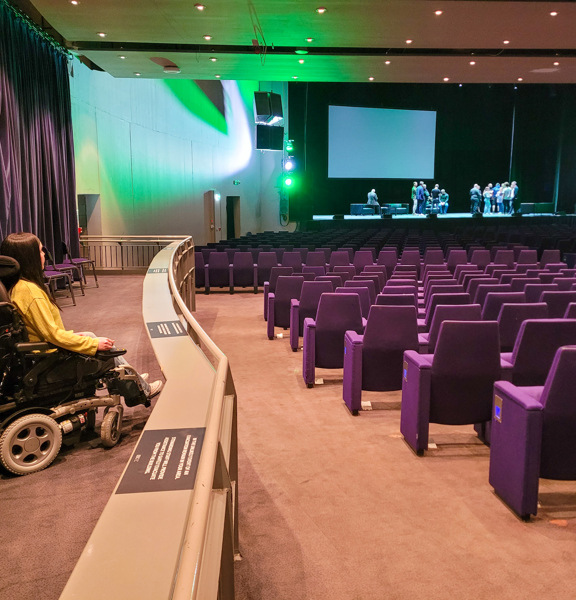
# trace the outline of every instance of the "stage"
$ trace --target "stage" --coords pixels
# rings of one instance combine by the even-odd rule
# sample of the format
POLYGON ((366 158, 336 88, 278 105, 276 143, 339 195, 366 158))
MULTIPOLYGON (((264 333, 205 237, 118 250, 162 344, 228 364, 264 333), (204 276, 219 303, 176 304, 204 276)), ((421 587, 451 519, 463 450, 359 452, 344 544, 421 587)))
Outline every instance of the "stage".
POLYGON ((547 213, 523 215, 512 215, 493 213, 474 215, 467 213, 446 213, 448 214, 428 215, 413 214, 405 215, 387 215, 383 217, 376 215, 313 215, 312 219, 306 222, 306 231, 320 231, 328 229, 392 229, 405 228, 425 230, 452 230, 459 226, 498 227, 516 227, 524 225, 537 225, 555 223, 576 226, 576 215, 556 215, 552 213, 547 213))

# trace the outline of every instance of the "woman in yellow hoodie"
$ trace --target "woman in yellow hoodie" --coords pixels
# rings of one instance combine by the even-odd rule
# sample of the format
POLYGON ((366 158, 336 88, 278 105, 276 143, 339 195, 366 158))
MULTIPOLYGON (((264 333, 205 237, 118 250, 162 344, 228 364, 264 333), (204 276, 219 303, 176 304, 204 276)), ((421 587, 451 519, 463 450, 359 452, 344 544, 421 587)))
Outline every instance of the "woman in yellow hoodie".
MULTIPOLYGON (((43 270, 45 257, 40 240, 32 233, 19 233, 7 235, 0 248, 0 254, 14 258, 20 265, 20 278, 9 291, 12 303, 16 306, 24 322, 31 342, 43 341, 71 351, 94 356, 97 351, 108 350, 113 347, 115 341, 105 337, 97 337, 89 332, 76 333, 65 329, 56 302, 47 294, 44 282, 43 270)), ((162 381, 158 381, 148 384, 145 377, 140 376, 142 388, 149 398, 158 394, 162 386, 162 381)), ((116 357, 116 364, 126 364, 124 357, 116 357)))

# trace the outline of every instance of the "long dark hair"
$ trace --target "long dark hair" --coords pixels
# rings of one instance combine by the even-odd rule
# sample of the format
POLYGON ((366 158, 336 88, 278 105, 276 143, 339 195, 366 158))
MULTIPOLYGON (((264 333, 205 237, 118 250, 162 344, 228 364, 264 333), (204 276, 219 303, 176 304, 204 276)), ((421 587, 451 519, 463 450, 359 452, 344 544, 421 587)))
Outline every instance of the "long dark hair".
MULTIPOLYGON (((0 247, 0 254, 11 257, 18 261, 20 268, 20 277, 37 285, 41 290, 46 291, 45 282, 40 255, 40 247, 41 243, 38 237, 33 234, 25 232, 22 232, 8 235, 3 241, 0 247)), ((53 304, 57 306, 50 291, 47 295, 53 304)))

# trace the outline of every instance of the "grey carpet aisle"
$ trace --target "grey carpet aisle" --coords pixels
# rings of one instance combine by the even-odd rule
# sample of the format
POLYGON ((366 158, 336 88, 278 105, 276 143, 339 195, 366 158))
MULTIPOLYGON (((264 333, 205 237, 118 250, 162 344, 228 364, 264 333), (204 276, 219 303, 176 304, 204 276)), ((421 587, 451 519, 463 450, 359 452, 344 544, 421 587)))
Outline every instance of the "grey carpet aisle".
MULTIPOLYGON (((302 354, 291 352, 286 338, 268 341, 262 316, 262 295, 217 293, 197 298, 197 318, 230 359, 238 395, 240 490, 240 540, 243 560, 236 564, 237 600, 327 599, 346 600, 396 599, 401 600, 575 598, 576 581, 576 483, 542 481, 540 516, 532 523, 522 523, 500 502, 487 483, 489 450, 476 441, 471 427, 431 427, 432 437, 439 447, 418 459, 399 436, 399 393, 366 395, 380 408, 352 418, 341 400, 341 371, 318 371, 325 384, 306 390, 301 376, 302 354)), ((68 450, 47 471, 25 478, 0 479, 0 545, 4 559, 0 564, 0 600, 57 599, 130 453, 146 417, 146 410, 138 407, 127 425, 119 447, 104 451, 96 437, 68 450)), ((109 278, 104 279, 102 290, 90 290, 77 309, 64 309, 65 324, 76 329, 92 329, 115 338, 130 349, 136 367, 158 373, 141 321, 140 302, 141 278, 109 278)))

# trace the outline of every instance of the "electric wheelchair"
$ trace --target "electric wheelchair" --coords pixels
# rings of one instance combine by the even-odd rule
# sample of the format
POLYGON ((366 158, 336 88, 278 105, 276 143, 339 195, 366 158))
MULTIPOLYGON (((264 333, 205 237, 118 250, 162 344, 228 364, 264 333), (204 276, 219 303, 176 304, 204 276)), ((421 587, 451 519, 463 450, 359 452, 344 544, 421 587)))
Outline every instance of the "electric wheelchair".
POLYGON ((139 405, 150 406, 150 401, 142 390, 135 370, 128 365, 115 366, 113 358, 125 354, 126 350, 112 350, 89 356, 68 351, 43 342, 29 342, 26 328, 15 307, 10 301, 6 288, 18 279, 19 265, 14 259, 0 255, 0 464, 8 471, 17 475, 24 475, 39 471, 49 466, 59 453, 64 438, 83 428, 94 429, 97 409, 104 407, 104 414, 100 434, 104 446, 111 447, 118 442, 122 427, 123 411, 122 398, 128 407, 139 405))

